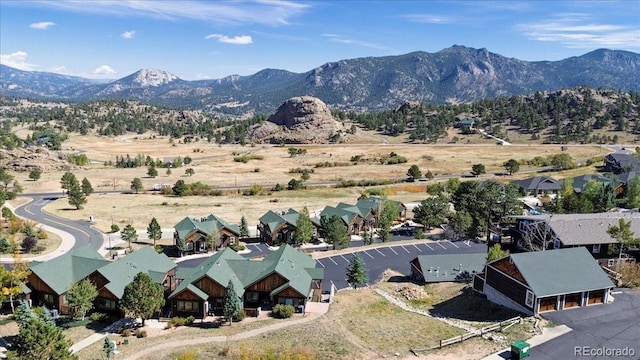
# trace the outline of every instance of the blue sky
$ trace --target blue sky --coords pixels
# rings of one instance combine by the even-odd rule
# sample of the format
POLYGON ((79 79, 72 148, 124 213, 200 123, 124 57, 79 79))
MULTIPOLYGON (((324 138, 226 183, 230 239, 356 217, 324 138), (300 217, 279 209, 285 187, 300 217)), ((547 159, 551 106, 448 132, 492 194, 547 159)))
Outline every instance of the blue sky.
POLYGON ((198 1, 182 0, 134 1, 0 0, 0 63, 24 70, 46 71, 92 78, 121 78, 143 68, 158 68, 172 73, 185 80, 215 79, 234 74, 249 75, 265 68, 283 69, 295 72, 305 72, 328 62, 360 57, 398 55, 416 51, 436 52, 455 44, 488 50, 509 57, 532 61, 555 60, 578 55, 600 48, 618 49, 640 52, 640 0, 604 1, 363 1, 280 1, 270 0, 248 1, 198 1))

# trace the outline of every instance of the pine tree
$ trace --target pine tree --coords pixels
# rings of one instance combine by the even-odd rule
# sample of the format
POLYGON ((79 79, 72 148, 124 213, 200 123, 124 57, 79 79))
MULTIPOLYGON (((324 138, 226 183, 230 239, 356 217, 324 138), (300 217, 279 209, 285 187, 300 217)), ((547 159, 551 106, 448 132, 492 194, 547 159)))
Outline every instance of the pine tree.
POLYGON ((233 284, 231 280, 230 280, 225 290, 223 301, 223 314, 226 319, 230 322, 230 326, 233 321, 233 319, 237 318, 242 310, 242 304, 239 297, 238 297, 233 284))
POLYGON ((132 180, 130 188, 137 194, 139 191, 143 189, 143 185, 141 179, 137 177, 132 180))
POLYGON ((81 281, 76 283, 68 290, 66 295, 70 307, 74 309, 75 315, 79 315, 83 321, 87 312, 93 308, 93 302, 98 295, 98 291, 95 285, 87 279, 81 281))
POLYGON ((145 320, 161 310, 164 303, 164 290, 162 285, 154 282, 150 276, 146 273, 140 271, 134 278, 132 282, 125 287, 122 299, 120 302, 120 309, 124 312, 126 316, 138 317, 142 319, 142 325, 144 326, 145 320))
POLYGON ((61 187, 62 189, 67 191, 68 192, 71 188, 73 184, 77 184, 78 183, 77 179, 73 173, 69 172, 65 172, 61 179, 61 187))
POLYGON ((301 213, 300 213, 296 222, 296 229, 293 238, 293 246, 299 246, 307 242, 312 238, 314 230, 307 207, 304 207, 301 213))
POLYGON ((81 188, 83 193, 87 196, 94 192, 92 185, 89 180, 85 177, 81 182, 81 188))
POLYGON ((68 193, 69 196, 68 201, 70 205, 75 206, 78 210, 83 208, 83 205, 87 203, 86 195, 85 194, 80 187, 76 180, 76 183, 72 183, 68 193))
POLYGON ((127 224, 123 229, 121 232, 121 239, 128 242, 129 249, 130 247, 131 249, 131 243, 132 241, 136 242, 138 238, 137 233, 135 229, 131 224, 127 224))
POLYGON ((330 219, 325 216, 321 216, 321 229, 323 238, 325 242, 333 245, 333 249, 335 250, 337 246, 344 246, 349 244, 350 239, 347 227, 339 216, 333 215, 330 219))
POLYGON ((153 240, 153 244, 155 248, 156 244, 156 241, 162 238, 162 231, 160 226, 156 218, 154 217, 153 217, 147 228, 147 232, 149 239, 153 240))
POLYGON ((240 237, 245 238, 249 236, 249 233, 247 221, 245 217, 243 216, 241 217, 240 228, 240 237))
POLYGON ((354 289, 357 288, 358 284, 366 284, 368 281, 368 272, 366 268, 365 264, 361 257, 356 253, 354 253, 348 265, 346 274, 347 278, 347 281, 354 289))
POLYGON ((147 171, 147 175, 152 178, 155 178, 158 174, 157 167, 156 169, 155 163, 151 162, 153 163, 149 164, 147 171))

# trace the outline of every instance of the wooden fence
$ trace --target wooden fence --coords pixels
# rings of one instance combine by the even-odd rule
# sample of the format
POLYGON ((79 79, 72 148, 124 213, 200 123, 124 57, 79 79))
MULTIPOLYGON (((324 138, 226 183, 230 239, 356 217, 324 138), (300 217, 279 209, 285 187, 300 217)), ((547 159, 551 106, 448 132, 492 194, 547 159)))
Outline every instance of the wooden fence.
POLYGON ((428 348, 418 349, 409 349, 414 355, 418 356, 418 353, 430 350, 438 349, 443 347, 449 345, 463 341, 477 336, 481 336, 487 333, 498 330, 501 331, 521 321, 521 317, 519 316, 497 323, 457 336, 447 339, 439 340, 437 345, 432 346, 428 348))

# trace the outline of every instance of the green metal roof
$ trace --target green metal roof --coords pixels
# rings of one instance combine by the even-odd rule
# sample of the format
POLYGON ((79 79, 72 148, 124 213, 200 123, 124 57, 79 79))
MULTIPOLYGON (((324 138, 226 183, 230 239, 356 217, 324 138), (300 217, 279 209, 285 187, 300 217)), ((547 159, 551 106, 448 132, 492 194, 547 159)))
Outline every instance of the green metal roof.
POLYGON ((266 213, 259 219, 260 223, 265 224, 269 229, 271 233, 275 232, 276 229, 280 226, 286 222, 280 215, 276 213, 271 210, 270 210, 266 213))
POLYGON ((425 282, 446 282, 464 280, 460 277, 462 273, 466 272, 471 276, 482 271, 485 264, 486 257, 486 253, 473 253, 469 254, 458 254, 436 255, 421 255, 416 258, 420 266, 423 277, 425 282))
MULTIPOLYGON (((327 206, 321 211, 320 218, 325 217, 329 219, 334 216, 340 217, 344 222, 347 225, 351 224, 356 217, 362 219, 361 215, 359 210, 356 211, 342 208, 338 208, 329 206, 327 206)), ((355 222, 359 222, 359 220, 355 222)))
POLYGON ((31 263, 30 268, 33 274, 37 276, 53 290, 59 295, 64 294, 75 283, 85 278, 95 271, 104 266, 110 262, 105 259, 94 249, 87 245, 72 250, 62 255, 45 262, 37 263, 31 263))
POLYGON ((174 228, 180 238, 185 239, 195 232, 199 231, 208 235, 213 233, 218 229, 226 229, 238 236, 240 233, 238 225, 232 225, 220 218, 212 214, 211 214, 206 217, 200 218, 194 218, 186 217, 175 225, 174 228))
POLYGON ((111 293, 119 299, 123 297, 124 289, 129 283, 131 283, 136 275, 141 272, 147 273, 155 283, 162 283, 167 272, 176 267, 176 264, 165 255, 157 253, 151 246, 145 246, 126 256, 104 266, 98 270, 109 282, 105 286, 111 293))
POLYGON ((514 254, 510 255, 511 260, 518 269, 531 289, 537 297, 543 297, 561 294, 596 290, 615 287, 613 283, 585 247, 576 247, 544 251, 514 254))
POLYGON ((207 276, 226 288, 229 281, 233 282, 238 295, 242 297, 245 288, 259 281, 273 273, 277 273, 288 281, 282 286, 289 286, 305 296, 309 291, 313 279, 322 279, 324 275, 323 269, 315 267, 317 262, 309 255, 298 251, 288 245, 283 245, 277 250, 271 253, 262 260, 249 260, 239 255, 229 248, 215 254, 197 268, 185 275, 184 279, 169 297, 173 297, 200 279, 207 276))

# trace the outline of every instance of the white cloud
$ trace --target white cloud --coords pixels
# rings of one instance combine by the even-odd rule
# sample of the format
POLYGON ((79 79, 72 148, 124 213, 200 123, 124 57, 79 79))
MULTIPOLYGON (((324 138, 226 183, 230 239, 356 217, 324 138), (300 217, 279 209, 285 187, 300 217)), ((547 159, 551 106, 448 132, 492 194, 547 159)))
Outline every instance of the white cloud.
POLYGON ((434 24, 447 24, 457 22, 453 17, 447 16, 428 14, 410 14, 403 17, 414 22, 434 24))
POLYGON ((36 1, 37 6, 53 8, 80 13, 92 13, 121 16, 137 16, 168 20, 187 19, 222 24, 242 24, 287 25, 291 19, 307 11, 312 5, 288 1, 259 0, 255 1, 195 1, 191 0, 173 1, 123 1, 101 0, 85 1, 65 0, 47 1, 36 1))
POLYGON ((133 31, 126 31, 121 34, 121 37, 125 39, 132 39, 134 36, 136 32, 136 31, 131 30, 133 31))
POLYGON ((326 33, 321 35, 327 38, 331 41, 346 44, 350 44, 370 48, 381 50, 390 50, 389 48, 376 44, 352 39, 336 34, 326 33))
POLYGON ((45 30, 55 25, 55 23, 51 22, 36 22, 38 23, 33 23, 29 25, 30 28, 40 30, 45 30))
POLYGON ((93 74, 100 75, 109 75, 116 74, 116 71, 113 69, 108 65, 102 65, 100 66, 94 70, 93 74))
POLYGON ((9 54, 0 54, 0 64, 1 64, 21 70, 28 71, 34 71, 37 65, 27 63, 27 58, 28 54, 23 51, 19 51, 9 54))
POLYGON ((225 35, 217 34, 212 34, 205 36, 205 39, 217 39, 218 42, 230 44, 245 45, 253 43, 251 36, 247 35, 242 35, 230 37, 225 35))
POLYGON ((530 23, 517 25, 517 29, 530 39, 545 42, 558 42, 569 48, 619 47, 630 48, 640 48, 640 28, 622 25, 587 22, 589 17, 584 14, 570 14, 570 16, 560 14, 552 19, 536 23, 530 23))

